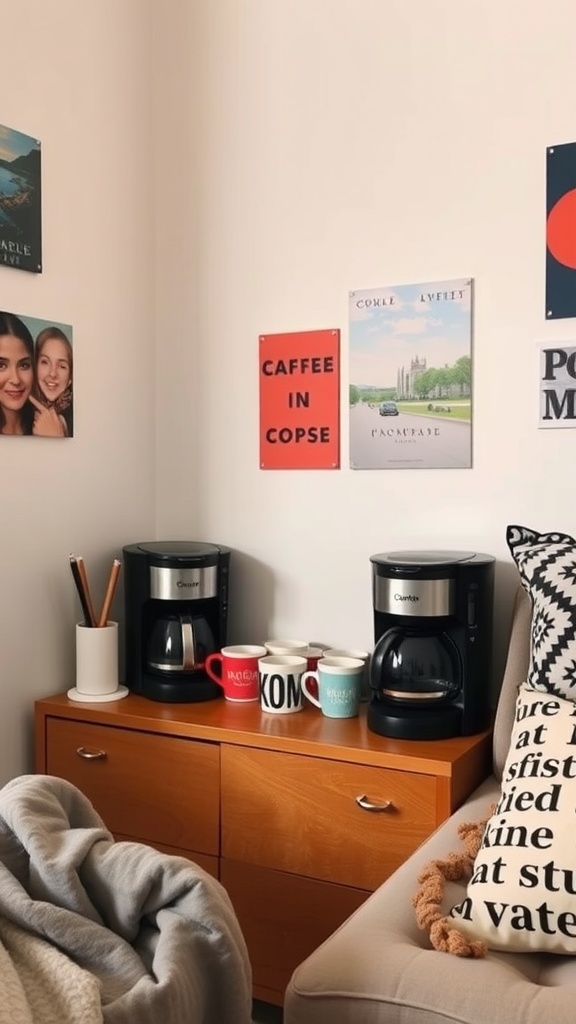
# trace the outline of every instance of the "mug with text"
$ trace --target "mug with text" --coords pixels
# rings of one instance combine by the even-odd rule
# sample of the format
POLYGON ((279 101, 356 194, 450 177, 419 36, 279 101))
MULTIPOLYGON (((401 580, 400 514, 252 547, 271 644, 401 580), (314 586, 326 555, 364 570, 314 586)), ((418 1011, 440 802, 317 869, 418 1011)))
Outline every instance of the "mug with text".
POLYGON ((306 671, 302 677, 301 686, 304 695, 328 718, 346 718, 358 716, 365 662, 361 659, 345 657, 324 656, 318 663, 317 671, 306 671), (318 687, 318 698, 312 690, 312 683, 318 687))
POLYGON ((307 668, 307 661, 305 656, 290 655, 267 655, 259 659, 260 706, 262 711, 270 713, 291 713, 303 710, 304 702, 300 681, 307 668))
POLYGON ((329 657, 348 657, 362 660, 365 666, 363 675, 362 684, 361 701, 367 701, 370 695, 369 676, 369 665, 370 655, 368 651, 356 649, 334 648, 329 648, 324 651, 324 656, 329 657))
POLYGON ((238 645, 225 647, 219 652, 208 655, 205 664, 205 670, 209 677, 221 687, 227 700, 238 702, 257 701, 259 696, 258 660, 267 653, 263 646, 255 645, 238 645))

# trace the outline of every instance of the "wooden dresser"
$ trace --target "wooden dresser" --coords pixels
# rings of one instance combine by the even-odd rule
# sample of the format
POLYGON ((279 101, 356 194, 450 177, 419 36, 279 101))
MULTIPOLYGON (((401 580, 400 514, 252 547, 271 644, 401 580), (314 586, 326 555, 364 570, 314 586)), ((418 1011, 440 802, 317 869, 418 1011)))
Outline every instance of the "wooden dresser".
POLYGON ((434 742, 385 739, 367 729, 364 706, 357 719, 331 720, 312 707, 291 715, 264 715, 257 703, 239 704, 218 700, 196 704, 162 705, 131 694, 123 700, 100 704, 74 703, 62 694, 35 703, 35 771, 66 778, 86 794, 115 836, 149 843, 162 850, 189 857, 221 880, 230 895, 246 939, 253 968, 255 997, 280 1004, 293 968, 315 948, 455 809, 488 773, 491 759, 491 733, 434 742))

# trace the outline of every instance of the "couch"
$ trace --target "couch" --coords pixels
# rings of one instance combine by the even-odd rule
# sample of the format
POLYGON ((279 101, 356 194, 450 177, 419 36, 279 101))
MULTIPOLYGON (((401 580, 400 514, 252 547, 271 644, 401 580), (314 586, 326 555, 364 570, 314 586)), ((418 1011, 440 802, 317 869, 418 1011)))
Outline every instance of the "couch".
MULTIPOLYGON (((419 888, 419 874, 435 858, 444 858, 463 844, 457 828, 461 823, 486 819, 499 796, 503 766, 508 752, 515 715, 516 697, 529 671, 532 606, 528 593, 520 587, 513 608, 510 640, 495 722, 493 745, 493 773, 467 800, 332 936, 295 970, 285 994, 284 1024, 512 1024, 572 1024, 576 1017, 576 957, 555 953, 488 951, 482 959, 462 958, 432 948, 428 933, 417 926, 412 898, 419 888)), ((447 910, 464 898, 467 880, 447 883, 445 894, 447 910)))

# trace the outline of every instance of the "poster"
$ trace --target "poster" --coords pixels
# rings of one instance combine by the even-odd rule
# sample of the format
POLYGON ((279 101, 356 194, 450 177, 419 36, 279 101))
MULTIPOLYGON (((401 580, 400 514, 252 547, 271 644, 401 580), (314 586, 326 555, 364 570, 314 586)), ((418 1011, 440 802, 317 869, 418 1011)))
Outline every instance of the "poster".
POLYGON ((259 340, 260 446, 260 469, 336 469, 340 466, 339 391, 340 368, 339 359, 340 331, 333 329, 262 335, 259 340))
POLYGON ((429 283, 376 288, 349 292, 349 380, 350 464, 353 469, 413 469, 470 468, 472 463, 471 346, 471 318, 472 280, 467 278, 429 283))
POLYGON ((5 436, 28 436, 58 438, 73 437, 73 370, 72 325, 0 310, 0 435, 5 436))
POLYGON ((41 157, 39 141, 18 131, 0 125, 0 265, 37 273, 42 272, 41 229, 41 157))
POLYGON ((547 151, 546 184, 546 315, 547 319, 576 317, 576 142, 549 147, 547 151))
POLYGON ((539 428, 572 428, 576 426, 576 343, 574 346, 556 345, 542 346, 540 352, 539 415, 539 428))

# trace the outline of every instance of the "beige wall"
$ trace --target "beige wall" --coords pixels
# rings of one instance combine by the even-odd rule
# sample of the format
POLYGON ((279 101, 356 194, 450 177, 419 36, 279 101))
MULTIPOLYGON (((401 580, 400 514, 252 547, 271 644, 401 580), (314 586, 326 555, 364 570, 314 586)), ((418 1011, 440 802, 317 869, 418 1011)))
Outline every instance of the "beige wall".
POLYGON ((574 523, 573 432, 537 430, 538 343, 574 339, 573 321, 544 321, 544 198, 546 145, 575 139, 573 59, 576 7, 567 0, 446 0, 51 0, 25 0, 3 11, 3 83, 0 121, 41 138, 44 167, 44 273, 38 277, 0 268, 3 307, 75 324, 77 438, 70 442, 2 441, 4 559, 0 583, 4 611, 0 652, 0 778, 27 769, 32 700, 73 682, 73 625, 77 611, 66 563, 70 549, 84 553, 99 585, 112 555, 127 541, 170 536, 227 543, 239 552, 233 564, 231 640, 251 640, 278 632, 359 647, 372 644, 370 554, 400 547, 472 548, 498 557, 498 665, 515 577, 504 539, 508 522, 572 531, 574 523), (347 377, 347 301, 349 289, 460 277, 474 277, 474 468, 460 471, 353 471, 348 468, 347 377), (342 331, 342 469, 334 472, 261 472, 258 467, 258 334, 328 327, 342 331))
MULTIPOLYGON (((196 71, 201 100, 193 118, 184 105, 180 130, 185 143, 187 125, 200 157, 197 202, 189 222, 195 236, 199 286, 193 304, 186 282, 171 294, 180 319, 185 308, 195 315, 187 363, 195 383, 194 406, 183 415, 197 433, 198 469, 183 477, 176 498, 167 485, 159 492, 158 525, 161 534, 182 531, 197 511, 199 533, 238 547, 233 638, 255 639, 274 632, 367 647, 372 642, 370 554, 396 548, 463 548, 489 552, 498 558, 498 648, 500 652, 516 577, 505 543, 505 526, 513 521, 543 529, 575 530, 574 430, 537 430, 538 344, 575 338, 573 321, 544 322, 545 153, 547 145, 575 140, 573 54, 576 8, 567 0, 428 0, 199 0, 194 4, 168 4, 173 32, 182 41, 197 24, 196 71), (352 471, 348 463, 347 387, 348 289, 464 277, 474 277, 474 464, 472 470, 352 471), (258 463, 258 334, 330 327, 342 330, 342 469, 338 472, 263 472, 258 463)), ((179 49, 164 84, 176 106, 189 103, 190 66, 179 49)), ((182 447, 163 437, 161 479, 174 481, 183 473, 182 447)), ((183 255, 188 247, 179 192, 167 192, 166 221, 178 225, 183 255)), ((167 411, 167 391, 160 399, 161 420, 167 411)))
POLYGON ((137 0, 100 0, 91 4, 72 0, 23 0, 2 10, 2 94, 0 122, 36 137, 42 142, 43 180, 43 272, 40 276, 0 267, 0 308, 72 323, 74 330, 75 382, 75 439, 68 441, 7 437, 0 441, 2 561, 0 575, 0 782, 30 768, 32 705, 35 697, 64 689, 74 682, 74 623, 80 616, 67 560, 71 551, 85 556, 96 597, 101 601, 106 571, 122 544, 154 534, 156 400, 154 366, 154 266, 150 163, 152 150, 151 135, 150 28, 147 3, 137 0))

